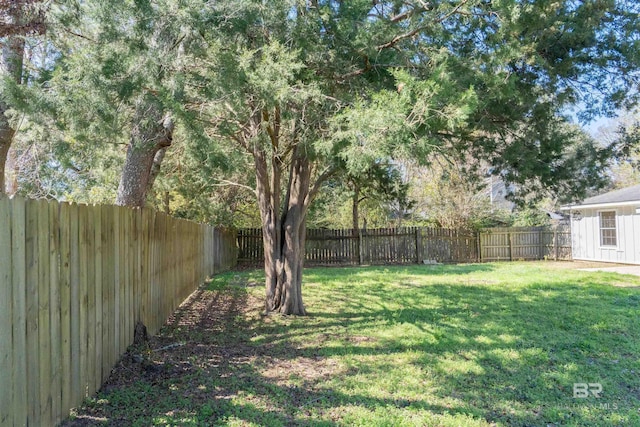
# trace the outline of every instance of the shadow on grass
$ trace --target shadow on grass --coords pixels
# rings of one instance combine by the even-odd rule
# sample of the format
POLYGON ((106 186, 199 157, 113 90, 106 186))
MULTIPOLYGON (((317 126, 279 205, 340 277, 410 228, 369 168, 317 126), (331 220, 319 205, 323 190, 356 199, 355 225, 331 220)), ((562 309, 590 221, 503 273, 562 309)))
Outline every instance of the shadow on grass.
MULTIPOLYGON (((487 286, 432 285, 413 289, 404 296, 395 295, 393 299, 401 308, 372 310, 370 304, 365 311, 360 304, 350 301, 340 313, 323 312, 311 313, 319 322, 292 322, 284 331, 281 325, 262 325, 258 332, 265 339, 261 342, 283 350, 273 357, 351 358, 352 369, 347 375, 376 378, 376 370, 395 370, 393 360, 410 353, 409 363, 436 379, 437 385, 430 388, 430 400, 412 402, 410 406, 442 414, 462 414, 508 425, 614 425, 637 422, 640 405, 640 381, 635 373, 639 367, 637 356, 640 340, 637 316, 639 312, 640 296, 635 290, 622 291, 592 283, 583 283, 556 287, 543 282, 533 284, 518 292, 487 286), (604 388, 600 398, 576 399, 573 394, 574 383, 599 383, 604 388), (316 344, 293 351, 286 344, 301 337, 316 344), (438 308, 425 308, 419 304, 421 293, 439 301, 438 308), (453 397, 454 405, 434 405, 432 401, 450 401, 453 397), (386 334, 370 334, 377 330, 388 330, 386 334), (317 333, 318 326, 329 332, 317 333)), ((370 402, 363 396, 344 400, 341 395, 340 404, 388 405, 392 401, 370 402)), ((381 292, 380 302, 389 297, 381 292)))
MULTIPOLYGON (((466 284, 432 284, 404 289, 375 286, 367 287, 367 299, 340 295, 340 309, 317 311, 308 318, 265 318, 241 316, 241 311, 258 312, 262 306, 232 274, 196 294, 174 314, 152 345, 151 357, 159 368, 150 370, 124 360, 119 371, 95 399, 85 406, 76 420, 80 426, 89 418, 113 425, 219 425, 229 423, 324 426, 371 421, 378 425, 422 424, 433 425, 541 425, 602 425, 633 424, 640 404, 638 355, 640 340, 637 318, 640 295, 634 289, 615 289, 585 280, 558 286, 535 282, 516 292, 499 286, 466 284), (602 383, 603 398, 577 401, 573 396, 573 383, 602 383), (410 392, 393 381, 413 383, 419 379, 427 383, 410 392), (176 342, 185 344, 166 350, 161 349, 176 342)), ((461 274, 491 270, 491 265, 459 266, 461 274)), ((420 274, 445 274, 448 267, 420 267, 420 274)), ((370 271, 379 275, 380 269, 361 268, 350 273, 356 276, 370 271)), ((334 275, 333 270, 322 270, 323 280, 334 275)), ((311 279, 320 270, 310 269, 311 279)))

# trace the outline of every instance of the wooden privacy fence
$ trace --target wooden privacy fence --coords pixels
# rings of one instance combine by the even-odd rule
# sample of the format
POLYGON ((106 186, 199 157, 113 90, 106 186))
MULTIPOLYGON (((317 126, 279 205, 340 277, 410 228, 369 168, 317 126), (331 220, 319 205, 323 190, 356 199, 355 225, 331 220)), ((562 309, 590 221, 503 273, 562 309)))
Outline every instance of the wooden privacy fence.
POLYGON ((479 237, 479 243, 482 261, 539 260, 543 259, 560 260, 568 260, 572 259, 571 244, 571 233, 569 227, 562 227, 554 229, 543 227, 512 227, 510 228, 494 228, 482 230, 479 237))
MULTIPOLYGON (((545 227, 499 228, 485 229, 478 233, 456 229, 407 227, 399 228, 360 230, 359 234, 350 229, 331 230, 327 229, 308 229, 305 247, 305 265, 346 265, 427 263, 436 262, 443 263, 476 262, 480 261, 537 260, 545 259, 562 260, 571 259, 571 236, 569 228, 550 229, 545 227)), ((239 263, 258 264, 263 261, 262 229, 240 229, 238 233, 239 263)))
MULTIPOLYGON (((359 234, 350 229, 331 230, 327 229, 308 229, 305 247, 305 265, 351 265, 374 264, 400 264, 430 262, 478 262, 477 235, 471 232, 452 229, 408 227, 396 228, 361 230, 359 234)), ((241 229, 238 233, 239 263, 260 264, 263 259, 262 229, 241 229)))
POLYGON ((235 231, 218 229, 178 219, 147 209, 134 209, 112 206, 91 206, 0 197, 0 426, 23 425, 55 425, 87 396, 93 394, 108 376, 113 366, 133 340, 135 322, 142 321, 151 333, 155 333, 179 304, 209 275, 233 267, 236 262, 235 231))

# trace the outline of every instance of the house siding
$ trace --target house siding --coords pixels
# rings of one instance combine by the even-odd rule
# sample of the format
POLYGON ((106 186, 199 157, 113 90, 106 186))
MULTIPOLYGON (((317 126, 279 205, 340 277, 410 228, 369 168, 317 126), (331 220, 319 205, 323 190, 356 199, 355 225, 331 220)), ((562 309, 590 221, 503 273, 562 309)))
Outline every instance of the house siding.
MULTIPOLYGON (((579 260, 588 260, 634 264, 640 264, 640 214, 636 214, 636 206, 614 206, 605 208, 590 208, 582 209, 578 207, 572 212, 571 219, 573 258, 579 260), (600 244, 599 212, 616 210, 617 247, 613 248, 603 247, 600 244), (576 218, 576 211, 580 211, 580 216, 576 218)), ((638 206, 640 207, 640 200, 638 206)))

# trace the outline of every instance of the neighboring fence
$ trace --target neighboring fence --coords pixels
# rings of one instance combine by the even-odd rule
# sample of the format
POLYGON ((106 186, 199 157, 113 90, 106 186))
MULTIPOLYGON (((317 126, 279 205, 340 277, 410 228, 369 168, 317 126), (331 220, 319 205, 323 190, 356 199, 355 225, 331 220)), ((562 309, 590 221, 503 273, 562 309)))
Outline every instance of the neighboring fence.
POLYGON ((539 260, 543 259, 560 260, 571 260, 571 233, 569 227, 553 229, 542 227, 513 227, 511 228, 494 228, 482 230, 480 234, 479 243, 482 261, 539 260))
MULTIPOLYGON (((308 229, 305 247, 305 265, 344 265, 421 263, 425 261, 442 262, 478 262, 477 234, 460 230, 431 228, 403 227, 399 228, 360 230, 359 234, 350 229, 331 230, 327 229, 308 229)), ((239 263, 260 264, 263 259, 262 229, 243 229, 238 232, 239 263)))
POLYGON ((233 267, 236 262, 235 231, 218 229, 178 219, 147 209, 134 209, 112 206, 91 206, 0 197, 0 426, 23 425, 55 425, 86 397, 97 391, 119 358, 133 341, 135 322, 142 321, 151 333, 157 332, 168 316, 209 275, 233 267))
MULTIPOLYGON (((555 230, 541 227, 517 228, 495 228, 483 230, 479 233, 453 229, 408 227, 383 229, 361 230, 359 235, 350 229, 331 230, 327 229, 308 229, 305 247, 305 265, 352 265, 429 263, 433 262, 450 263, 489 261, 549 259, 571 259, 571 236, 568 228, 555 230)), ((239 263, 259 265, 263 260, 262 229, 243 229, 238 232, 239 263)))

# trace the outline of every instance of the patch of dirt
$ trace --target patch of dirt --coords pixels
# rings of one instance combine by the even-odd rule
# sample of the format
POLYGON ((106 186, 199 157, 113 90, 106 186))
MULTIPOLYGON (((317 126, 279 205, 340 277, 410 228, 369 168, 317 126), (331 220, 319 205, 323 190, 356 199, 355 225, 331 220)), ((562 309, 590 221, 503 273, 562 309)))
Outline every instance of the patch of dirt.
POLYGON ((301 379, 305 384, 314 383, 319 380, 326 379, 340 373, 341 370, 334 360, 329 360, 322 358, 297 357, 296 359, 289 359, 269 358, 265 360, 267 368, 261 370, 262 375, 280 384, 286 383, 292 378, 301 379))
MULTIPOLYGON (((118 363, 96 397, 86 401, 84 405, 74 410, 73 416, 62 423, 63 427, 100 425, 119 426, 152 424, 159 418, 163 424, 172 425, 193 424, 193 419, 213 425, 231 415, 238 409, 231 400, 240 396, 245 402, 255 398, 258 406, 264 403, 264 396, 286 396, 276 398, 285 400, 264 410, 265 416, 272 417, 277 414, 278 424, 295 425, 293 409, 324 399, 332 399, 330 391, 322 390, 317 384, 342 373, 344 368, 333 360, 318 355, 316 349, 299 349, 289 343, 286 333, 278 332, 280 321, 270 316, 263 316, 263 299, 252 296, 247 290, 253 283, 238 284, 234 283, 215 290, 200 289, 192 294, 169 318, 159 333, 140 344, 130 347, 118 363), (270 336, 269 340, 256 343, 251 339, 256 336, 270 336)), ((365 337, 352 337, 356 342, 369 340, 365 337)))
MULTIPOLYGON (((116 395, 126 396, 129 390, 136 390, 136 384, 144 384, 151 388, 152 394, 164 393, 173 386, 180 390, 181 397, 189 400, 192 406, 215 399, 227 399, 235 393, 231 388, 223 387, 217 390, 211 390, 200 384, 204 375, 214 375, 219 378, 241 378, 251 372, 242 372, 244 367, 253 364, 262 351, 260 347, 252 346, 246 341, 245 314, 257 317, 264 303, 241 290, 228 288, 220 291, 197 290, 169 318, 162 330, 155 336, 150 336, 144 344, 130 347, 113 369, 111 375, 103 385, 98 396, 105 396, 106 404, 101 404, 101 400, 89 400, 81 407, 73 410, 73 417, 63 422, 61 426, 116 425, 130 425, 133 420, 123 420, 122 409, 110 406, 108 400, 116 395)), ((148 403, 150 412, 157 401, 151 395, 148 402, 138 402, 143 406, 148 403)), ((171 416, 170 412, 181 412, 177 409, 165 413, 171 416)))

